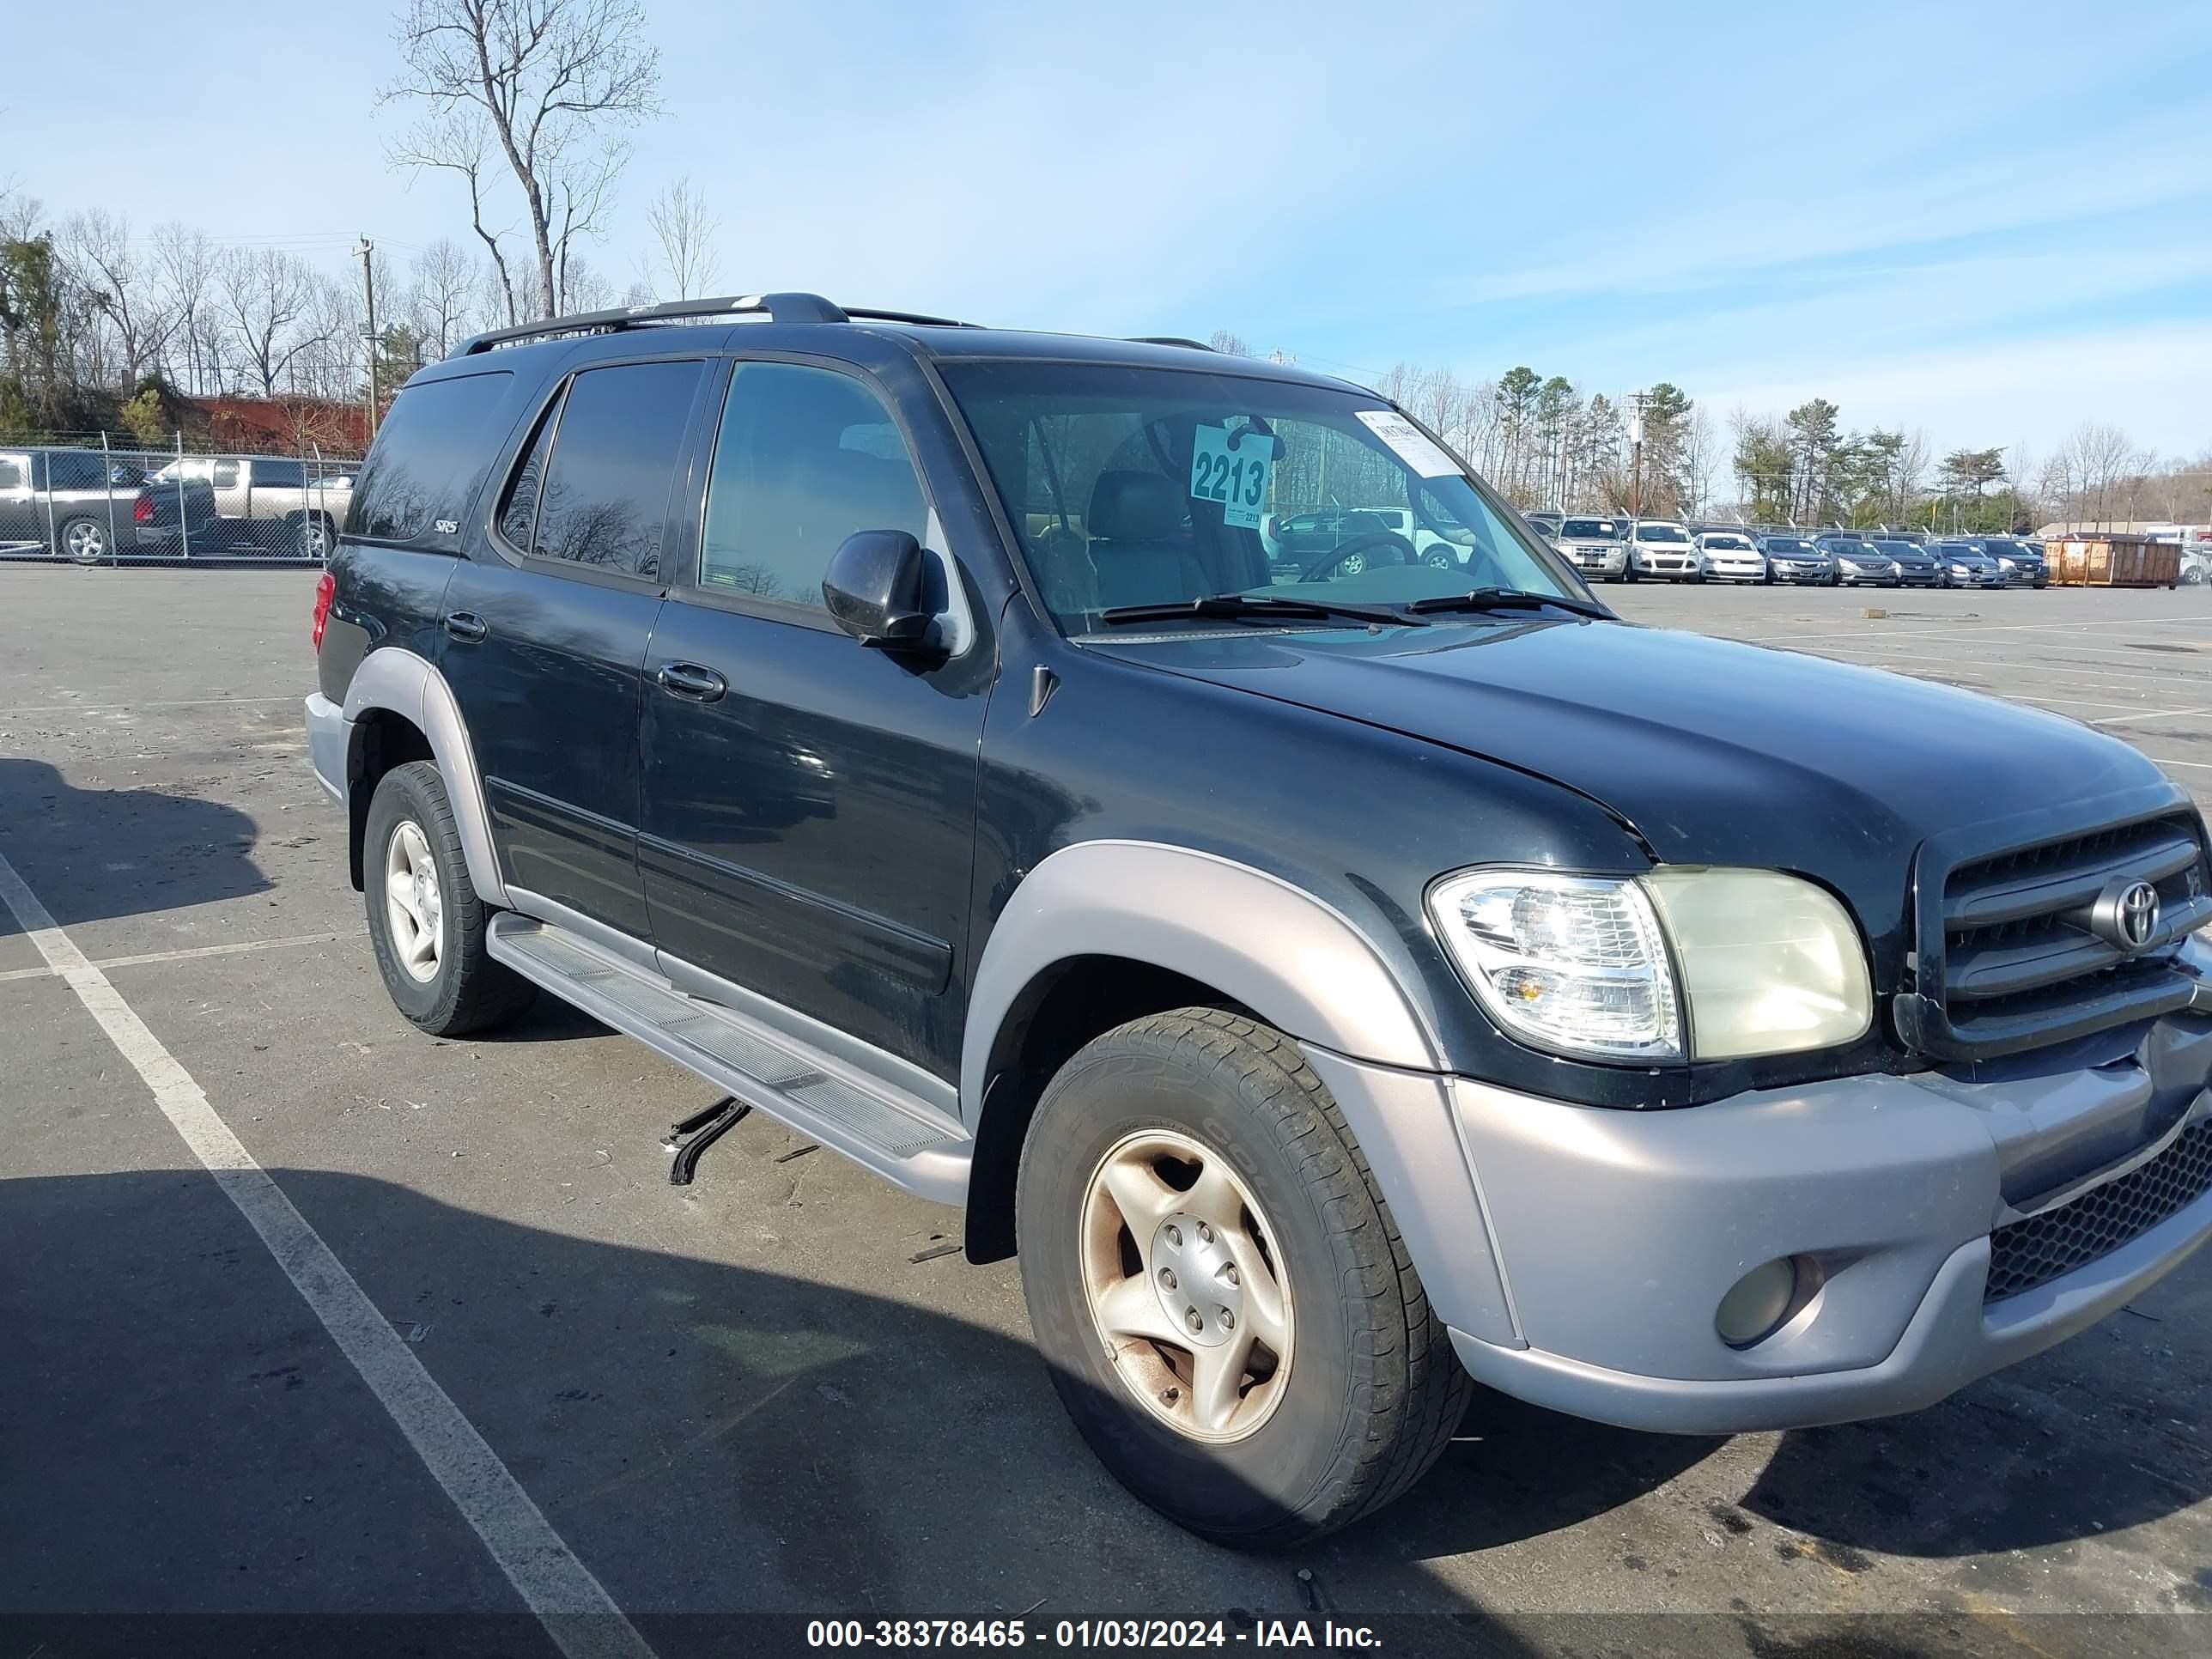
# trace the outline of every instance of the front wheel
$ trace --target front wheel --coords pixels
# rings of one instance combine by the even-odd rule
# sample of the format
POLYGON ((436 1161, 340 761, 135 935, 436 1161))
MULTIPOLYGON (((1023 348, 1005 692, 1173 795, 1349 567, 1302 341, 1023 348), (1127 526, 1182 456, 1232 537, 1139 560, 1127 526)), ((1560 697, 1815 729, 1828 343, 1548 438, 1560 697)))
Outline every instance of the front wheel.
POLYGON ((432 762, 414 762, 395 768, 379 781, 367 817, 362 863, 369 933, 380 971, 394 1005, 413 1024, 435 1036, 456 1036, 502 1024, 534 1000, 535 986, 489 957, 485 939, 491 912, 475 894, 441 776, 432 762))
POLYGON ((1109 1470, 1140 1499, 1191 1531, 1237 1547, 1285 1546, 1343 1525, 1398 1497, 1436 1461, 1462 1414, 1473 1385, 1458 1364, 1340 1109, 1294 1044, 1276 1030, 1220 1010, 1189 1007, 1123 1024, 1082 1048, 1048 1085, 1028 1131, 1018 1179, 1017 1220, 1025 1297, 1038 1346, 1074 1424, 1109 1470))

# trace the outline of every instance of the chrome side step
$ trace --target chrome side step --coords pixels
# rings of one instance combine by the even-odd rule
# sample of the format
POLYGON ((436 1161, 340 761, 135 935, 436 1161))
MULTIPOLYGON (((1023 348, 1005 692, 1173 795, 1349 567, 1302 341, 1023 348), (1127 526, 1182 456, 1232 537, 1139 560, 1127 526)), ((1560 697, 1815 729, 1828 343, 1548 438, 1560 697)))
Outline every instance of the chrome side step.
POLYGON ((840 1152, 915 1195, 956 1206, 964 1202, 974 1145, 960 1123, 929 1105, 730 1008, 686 994, 658 974, 593 945, 573 931, 510 911, 494 915, 487 934, 489 954, 555 995, 650 1047, 739 1099, 840 1152))

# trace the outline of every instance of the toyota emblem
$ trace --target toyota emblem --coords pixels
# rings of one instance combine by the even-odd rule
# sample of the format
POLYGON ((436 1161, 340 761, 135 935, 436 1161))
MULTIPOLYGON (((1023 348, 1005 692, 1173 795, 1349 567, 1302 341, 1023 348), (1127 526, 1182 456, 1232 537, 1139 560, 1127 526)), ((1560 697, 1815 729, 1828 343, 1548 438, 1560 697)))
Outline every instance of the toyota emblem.
POLYGON ((2147 949, 2158 933, 2162 903, 2156 888, 2147 880, 2119 877, 2109 882, 2094 904, 2089 918, 2092 931, 2114 948, 2130 954, 2147 949))
POLYGON ((2131 950, 2141 950, 2148 945, 2158 927, 2161 902, 2155 889, 2149 882, 2138 880, 2127 888, 2119 899, 2117 919, 2123 942, 2131 950))

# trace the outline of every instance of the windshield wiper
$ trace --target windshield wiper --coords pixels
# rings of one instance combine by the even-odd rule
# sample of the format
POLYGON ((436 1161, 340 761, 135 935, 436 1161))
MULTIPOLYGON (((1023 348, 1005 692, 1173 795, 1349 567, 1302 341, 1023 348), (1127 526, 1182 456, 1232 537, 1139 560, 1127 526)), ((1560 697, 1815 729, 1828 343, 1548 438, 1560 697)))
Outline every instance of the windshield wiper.
POLYGON ((1612 612, 1595 602, 1572 597, 1495 587, 1482 587, 1465 593, 1417 599, 1406 604, 1402 609, 1415 615, 1466 611, 1508 610, 1534 610, 1551 606, 1599 619, 1611 619, 1612 612))
POLYGON ((1383 626, 1427 625, 1398 609, 1279 596, 1223 593, 1182 601, 1121 605, 1103 610, 1099 616, 1101 623, 1114 625, 1182 618, 1291 622, 1341 618, 1383 626))

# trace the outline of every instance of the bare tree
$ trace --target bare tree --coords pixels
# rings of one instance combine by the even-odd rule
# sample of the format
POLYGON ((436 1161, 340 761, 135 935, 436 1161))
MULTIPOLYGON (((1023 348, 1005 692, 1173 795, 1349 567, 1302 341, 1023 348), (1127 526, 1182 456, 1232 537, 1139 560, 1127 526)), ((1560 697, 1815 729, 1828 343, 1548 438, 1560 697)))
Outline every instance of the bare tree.
POLYGON ((176 377, 184 391, 198 394, 218 384, 224 355, 223 328, 214 298, 218 257, 216 247, 204 232, 171 220, 155 227, 150 235, 150 263, 172 325, 167 353, 173 373, 180 363, 183 373, 176 377))
POLYGON ((1214 330, 1205 343, 1217 353, 1248 358, 1255 355, 1243 338, 1233 331, 1225 328, 1214 330))
POLYGON ((314 331, 301 327, 316 298, 313 273, 297 256, 275 249, 246 250, 232 248, 220 258, 216 275, 225 324, 238 354, 241 377, 248 375, 260 386, 263 395, 271 397, 295 360, 315 341, 314 331))
POLYGON ((507 257, 504 229, 495 229, 485 223, 486 151, 489 140, 487 121, 479 109, 450 109, 419 124, 388 155, 392 166, 451 171, 461 176, 468 193, 471 230, 487 248, 491 267, 483 278, 501 320, 511 326, 521 319, 516 283, 507 257))
POLYGON ((459 343, 477 305, 483 279, 477 262, 451 240, 441 239, 427 246, 413 264, 406 313, 428 357, 442 360, 459 343))
POLYGON ((641 39, 645 17, 637 0, 409 0, 395 36, 406 68, 383 95, 425 104, 431 112, 393 155, 398 164, 440 167, 462 172, 471 185, 474 222, 498 259, 497 239, 483 224, 483 148, 493 142, 511 171, 526 209, 539 278, 532 305, 542 316, 557 311, 569 239, 596 232, 626 153, 607 133, 657 112, 659 53, 641 39))
POLYGON ((76 280, 87 295, 104 325, 97 333, 97 344, 104 359, 108 344, 115 348, 112 361, 102 361, 94 371, 99 380, 130 386, 156 364, 174 323, 157 289, 146 260, 135 252, 128 219, 96 208, 72 216, 63 227, 60 247, 76 280))
POLYGON ((721 221, 709 210, 702 196, 692 189, 687 177, 667 186, 648 208, 647 219, 659 251, 659 275, 671 291, 665 297, 679 301, 708 294, 718 275, 718 254, 714 245, 721 221))

